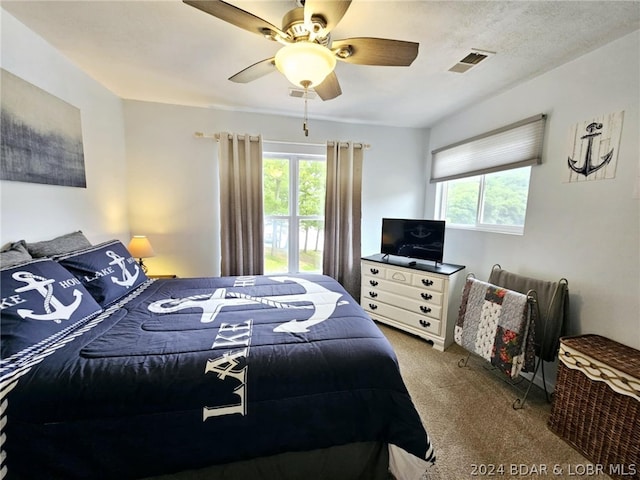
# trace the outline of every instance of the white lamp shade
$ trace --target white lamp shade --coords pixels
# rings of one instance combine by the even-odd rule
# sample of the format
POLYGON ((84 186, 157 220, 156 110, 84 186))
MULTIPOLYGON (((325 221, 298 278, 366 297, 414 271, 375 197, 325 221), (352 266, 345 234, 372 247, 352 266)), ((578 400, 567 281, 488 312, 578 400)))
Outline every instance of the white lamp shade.
POLYGON ((336 63, 336 59, 333 53, 327 48, 318 44, 306 41, 301 41, 283 47, 275 54, 275 64, 279 71, 284 74, 289 81, 295 85, 305 87, 305 83, 309 82, 306 87, 319 85, 334 70, 336 63))
POLYGON ((147 237, 145 236, 133 236, 127 248, 128 250, 134 258, 143 258, 154 257, 155 253, 147 237))

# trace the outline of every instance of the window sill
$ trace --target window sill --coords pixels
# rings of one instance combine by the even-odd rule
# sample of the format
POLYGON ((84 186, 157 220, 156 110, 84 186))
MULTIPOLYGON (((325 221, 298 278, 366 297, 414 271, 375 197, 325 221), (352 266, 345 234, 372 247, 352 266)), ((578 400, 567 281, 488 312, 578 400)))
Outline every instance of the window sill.
POLYGON ((492 233, 521 236, 524 235, 524 227, 503 226, 485 225, 467 225, 446 223, 446 229, 452 228, 451 229, 476 231, 492 233))

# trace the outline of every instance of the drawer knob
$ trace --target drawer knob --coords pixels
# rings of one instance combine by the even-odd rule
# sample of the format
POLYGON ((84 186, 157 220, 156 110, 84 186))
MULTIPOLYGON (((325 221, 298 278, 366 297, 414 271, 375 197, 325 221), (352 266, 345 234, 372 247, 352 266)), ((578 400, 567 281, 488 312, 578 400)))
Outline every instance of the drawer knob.
POLYGON ((426 286, 432 286, 434 282, 432 281, 434 280, 426 279, 422 279, 422 283, 426 286))
POLYGON ((376 310, 378 308, 377 305, 370 303, 369 302, 369 306, 371 310, 376 310))
POLYGON ((370 280, 369 282, 371 286, 375 286, 374 287, 378 285, 378 282, 373 280, 370 280))
POLYGON ((372 291, 370 291, 369 294, 371 298, 375 298, 379 295, 376 292, 372 291))
POLYGON ((420 323, 422 327, 427 328, 431 326, 431 323, 427 321, 423 320, 420 320, 419 324, 420 323))
POLYGON ((373 275, 377 275, 379 272, 379 270, 375 268, 371 268, 370 271, 373 275))
POLYGON ((425 313, 429 313, 431 312, 431 308, 424 306, 420 306, 420 310, 424 313, 427 314, 425 313))
POLYGON ((425 292, 421 293, 421 297, 425 300, 430 300, 434 297, 430 294, 426 293, 423 293, 425 292))

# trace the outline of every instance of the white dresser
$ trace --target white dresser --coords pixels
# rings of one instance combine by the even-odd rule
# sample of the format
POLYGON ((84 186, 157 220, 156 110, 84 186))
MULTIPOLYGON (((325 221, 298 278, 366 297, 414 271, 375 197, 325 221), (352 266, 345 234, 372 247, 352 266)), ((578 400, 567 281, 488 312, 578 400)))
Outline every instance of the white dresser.
POLYGON ((384 257, 380 254, 362 258, 361 263, 362 278, 361 283, 361 305, 373 319, 390 325, 421 337, 433 344, 434 348, 442 351, 453 342, 453 325, 448 325, 447 316, 450 282, 453 275, 466 267, 460 265, 440 264, 436 267, 429 262, 415 261, 415 265, 410 265, 410 259, 399 257, 384 257))

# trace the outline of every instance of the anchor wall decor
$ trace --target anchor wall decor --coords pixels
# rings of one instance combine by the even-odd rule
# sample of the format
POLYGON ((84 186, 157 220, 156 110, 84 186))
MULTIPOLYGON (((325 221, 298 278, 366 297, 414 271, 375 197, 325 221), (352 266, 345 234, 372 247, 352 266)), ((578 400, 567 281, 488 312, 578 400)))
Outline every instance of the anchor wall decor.
POLYGON ((567 161, 568 168, 566 182, 575 182, 589 180, 614 179, 617 163, 617 155, 620 139, 624 112, 616 112, 579 123, 573 126, 570 132, 570 151, 567 161))

